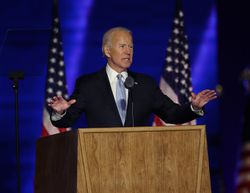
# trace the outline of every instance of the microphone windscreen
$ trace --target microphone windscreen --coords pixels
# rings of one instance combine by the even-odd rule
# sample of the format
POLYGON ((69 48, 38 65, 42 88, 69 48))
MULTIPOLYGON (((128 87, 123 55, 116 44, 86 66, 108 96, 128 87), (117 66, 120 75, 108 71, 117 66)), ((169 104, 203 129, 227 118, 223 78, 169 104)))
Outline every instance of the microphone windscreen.
POLYGON ((124 84, 127 89, 129 89, 133 87, 135 83, 134 79, 130 76, 128 76, 125 81, 124 84))

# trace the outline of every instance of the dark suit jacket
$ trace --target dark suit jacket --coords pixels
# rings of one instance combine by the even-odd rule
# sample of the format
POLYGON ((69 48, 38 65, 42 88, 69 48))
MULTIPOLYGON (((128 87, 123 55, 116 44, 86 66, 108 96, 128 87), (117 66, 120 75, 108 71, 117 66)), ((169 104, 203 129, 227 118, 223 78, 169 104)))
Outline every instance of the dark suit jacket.
MULTIPOLYGON (((76 99, 77 102, 68 109, 66 115, 60 120, 51 122, 57 127, 70 127, 76 119, 84 112, 85 113, 88 127, 122 127, 122 123, 118 111, 105 68, 95 73, 83 76, 77 79, 74 92, 71 97, 72 99, 76 99)), ((137 73, 133 73, 129 71, 128 74, 134 78, 137 83, 129 92, 129 94, 125 126, 132 126, 132 110, 131 94, 133 98, 134 120, 134 126, 148 126, 151 113, 153 113, 157 115, 166 122, 178 124, 190 121, 198 117, 198 115, 191 111, 190 104, 180 106, 174 103, 166 96, 162 92, 154 80, 150 77, 146 75, 137 73)))

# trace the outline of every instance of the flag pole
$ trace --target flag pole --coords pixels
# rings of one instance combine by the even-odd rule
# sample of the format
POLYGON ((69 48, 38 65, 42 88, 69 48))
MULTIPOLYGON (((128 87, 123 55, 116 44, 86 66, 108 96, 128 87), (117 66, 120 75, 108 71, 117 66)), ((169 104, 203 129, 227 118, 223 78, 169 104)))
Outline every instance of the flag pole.
POLYGON ((18 106, 18 86, 19 80, 23 80, 24 78, 24 73, 22 72, 11 72, 9 75, 9 79, 13 81, 12 87, 14 92, 15 98, 15 119, 16 137, 16 165, 17 183, 17 187, 18 193, 21 193, 21 185, 20 168, 20 148, 19 131, 19 127, 18 106))

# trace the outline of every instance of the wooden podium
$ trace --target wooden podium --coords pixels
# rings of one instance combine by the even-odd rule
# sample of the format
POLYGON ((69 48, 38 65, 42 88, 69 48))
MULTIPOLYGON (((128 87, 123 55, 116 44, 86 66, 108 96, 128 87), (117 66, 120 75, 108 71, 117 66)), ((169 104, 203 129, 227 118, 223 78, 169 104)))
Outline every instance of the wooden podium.
POLYGON ((174 126, 172 127, 151 127, 86 129, 80 129, 40 139, 37 142, 35 188, 35 193, 211 193, 210 180, 207 150, 205 130, 205 126, 174 126))

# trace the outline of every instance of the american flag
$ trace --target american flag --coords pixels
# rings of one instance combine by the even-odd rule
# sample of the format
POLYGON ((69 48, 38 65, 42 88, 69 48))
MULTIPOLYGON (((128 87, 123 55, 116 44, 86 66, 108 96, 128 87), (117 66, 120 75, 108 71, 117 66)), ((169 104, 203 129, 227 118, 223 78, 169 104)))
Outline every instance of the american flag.
MULTIPOLYGON (((186 103, 191 101, 191 97, 192 87, 190 71, 187 36, 185 35, 184 26, 184 14, 181 5, 180 1, 177 1, 177 5, 175 15, 173 22, 173 27, 172 32, 167 49, 164 67, 162 76, 160 80, 160 87, 163 93, 171 98, 175 103, 182 104, 186 103)), ((154 121, 154 125, 157 126, 168 125, 163 121, 159 117, 155 116, 154 121)), ((195 124, 193 123, 186 123, 189 124, 195 124)))
POLYGON ((237 193, 250 193, 250 141, 244 143, 241 154, 241 157, 239 169, 239 175, 237 179, 237 193))
MULTIPOLYGON (((250 193, 250 118, 249 120, 250 114, 250 90, 247 90, 248 94, 246 98, 246 102, 244 112, 244 120, 243 125, 241 154, 239 162, 237 182, 237 188, 236 192, 239 193, 250 193)), ((249 89, 250 81, 250 77, 249 77, 245 80, 248 85, 246 89, 249 89)), ((249 75, 250 73, 250 67, 249 70, 249 75)), ((248 69, 244 70, 245 71, 248 69)))
POLYGON ((42 136, 46 136, 51 135, 69 130, 71 129, 69 128, 57 128, 52 125, 50 119, 50 113, 51 109, 48 105, 49 100, 54 96, 62 96, 67 99, 68 99, 68 94, 66 86, 65 67, 64 60, 64 56, 60 31, 60 27, 58 15, 57 5, 54 1, 53 18, 53 22, 52 26, 53 26, 51 34, 49 55, 49 59, 47 67, 46 83, 45 92, 45 100, 43 114, 43 119, 42 136))

